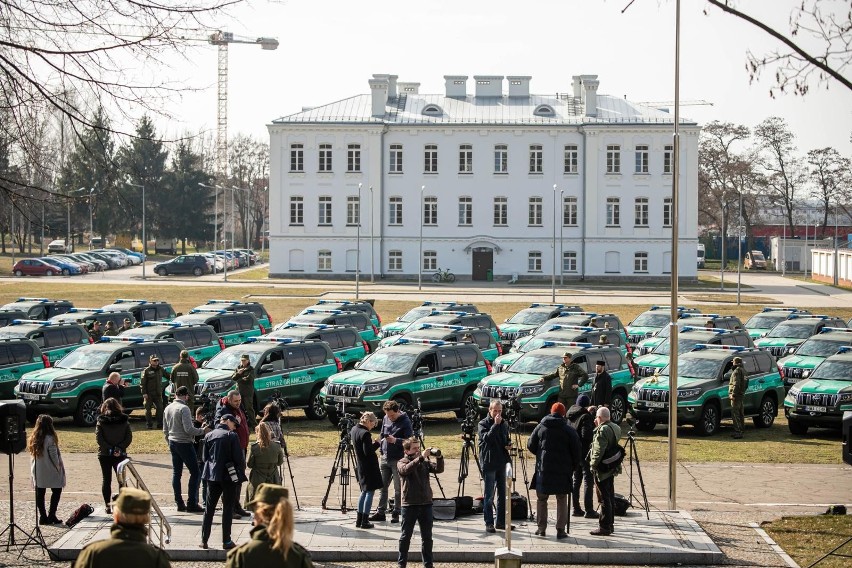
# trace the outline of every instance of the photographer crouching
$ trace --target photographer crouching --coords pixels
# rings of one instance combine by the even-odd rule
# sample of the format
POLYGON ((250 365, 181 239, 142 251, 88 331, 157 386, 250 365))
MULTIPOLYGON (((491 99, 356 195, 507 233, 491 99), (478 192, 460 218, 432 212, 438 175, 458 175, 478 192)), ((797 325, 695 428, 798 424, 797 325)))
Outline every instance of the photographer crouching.
POLYGON ((397 464, 402 486, 402 523, 399 541, 398 558, 398 568, 406 568, 409 548, 415 522, 420 526, 422 546, 422 560, 424 568, 433 568, 432 539, 433 515, 433 497, 429 475, 433 473, 442 473, 444 469, 444 459, 439 449, 432 448, 421 450, 420 441, 415 437, 411 437, 403 441, 404 456, 397 464), (434 463, 430 460, 433 456, 437 459, 434 463))

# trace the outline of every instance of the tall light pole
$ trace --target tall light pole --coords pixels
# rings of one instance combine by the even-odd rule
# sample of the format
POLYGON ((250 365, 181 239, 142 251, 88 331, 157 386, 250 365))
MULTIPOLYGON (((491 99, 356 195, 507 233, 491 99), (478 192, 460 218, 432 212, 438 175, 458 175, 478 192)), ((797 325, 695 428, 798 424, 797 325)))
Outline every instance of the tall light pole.
POLYGON ((82 192, 88 191, 87 199, 90 211, 90 242, 89 249, 92 248, 91 244, 91 240, 94 236, 93 231, 93 204, 92 202, 95 189, 94 187, 88 188, 83 187, 76 190, 77 193, 82 192))
POLYGON ((418 274, 418 290, 422 290, 422 283, 423 237, 424 211, 424 197, 425 185, 422 185, 420 192, 420 230, 419 243, 418 274))
MULTIPOLYGON (((785 215, 783 222, 783 235, 781 245, 781 250, 780 252, 782 268, 782 277, 785 276, 786 262, 786 230, 787 220, 785 215)), ((783 210, 782 213, 783 216, 783 210)))
MULTIPOLYGON (((251 200, 251 190, 248 188, 240 188, 231 186, 232 191, 235 190, 242 191, 246 192, 246 221, 247 221, 250 213, 249 205, 251 200)), ((250 248, 249 244, 249 240, 248 223, 246 222, 244 225, 245 241, 245 247, 250 248)), ((234 248, 234 239, 232 233, 232 248, 234 248)), ((235 216, 232 223, 235 231, 235 216)), ((232 195, 232 206, 233 204, 233 193, 232 195)))
POLYGON ((740 230, 743 226, 743 201, 742 192, 740 192, 739 207, 738 237, 738 263, 737 278, 738 276, 737 285, 737 304, 739 307, 741 300, 741 280, 742 258, 742 245, 743 235, 740 230))
MULTIPOLYGON (((220 190, 223 191, 223 214, 222 235, 223 249, 226 243, 225 234, 225 227, 224 214, 227 201, 224 191, 227 189, 217 185, 210 186, 199 182, 198 185, 205 188, 214 190, 215 199, 214 210, 214 251, 218 249, 218 237, 217 233, 218 229, 218 194, 220 190)), ((227 282, 227 277, 229 258, 223 254, 223 264, 224 268, 223 272, 224 276, 224 282, 227 282)), ((215 261, 217 256, 214 252, 214 266, 213 270, 215 275, 215 261)))
POLYGON ((563 234, 564 230, 565 203, 564 200, 564 190, 560 190, 560 208, 561 212, 559 221, 560 232, 559 239, 560 245, 559 250, 560 282, 560 286, 564 286, 564 238, 563 234))
POLYGON ((553 224, 552 247, 552 276, 551 283, 552 287, 551 302, 555 304, 555 286, 556 264, 556 226, 557 210, 556 203, 557 185, 553 184, 553 207, 554 213, 553 224))
POLYGON ((839 253, 838 230, 838 206, 835 202, 835 209, 834 213, 835 223, 834 246, 834 257, 833 280, 833 285, 838 287, 839 281, 839 277, 838 273, 839 269, 839 253))
POLYGON ((142 267, 142 279, 146 280, 146 248, 145 244, 147 243, 146 236, 146 209, 145 186, 144 184, 136 184, 126 180, 124 184, 142 189, 142 227, 143 257, 141 265, 142 267))
POLYGON ((360 239, 361 217, 362 212, 361 209, 361 193, 362 185, 360 182, 358 185, 357 223, 356 230, 356 259, 355 282, 355 297, 357 301, 359 299, 360 269, 360 239))
POLYGON ((374 236, 373 209, 373 187, 372 184, 369 188, 370 194, 370 259, 370 282, 374 284, 374 249, 373 240, 374 236))

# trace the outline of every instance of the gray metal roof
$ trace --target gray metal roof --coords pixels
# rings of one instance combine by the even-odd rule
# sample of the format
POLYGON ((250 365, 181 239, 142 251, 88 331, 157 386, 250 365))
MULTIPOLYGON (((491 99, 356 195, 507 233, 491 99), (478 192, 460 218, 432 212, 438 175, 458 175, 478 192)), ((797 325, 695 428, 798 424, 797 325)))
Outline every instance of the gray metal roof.
MULTIPOLYGON (((305 110, 273 120, 272 124, 338 123, 411 124, 427 125, 432 124, 501 124, 571 125, 590 124, 673 124, 673 115, 666 111, 641 105, 619 97, 597 94, 597 117, 586 117, 583 103, 571 95, 531 95, 527 97, 447 97, 443 95, 404 94, 388 100, 383 118, 373 117, 371 94, 362 94, 305 110), (553 109, 553 115, 539 115, 534 112, 541 105, 547 105, 553 109), (440 114, 423 114, 423 110, 430 105, 437 105, 441 110, 440 114)), ((681 117, 681 124, 697 124, 693 121, 681 117)))

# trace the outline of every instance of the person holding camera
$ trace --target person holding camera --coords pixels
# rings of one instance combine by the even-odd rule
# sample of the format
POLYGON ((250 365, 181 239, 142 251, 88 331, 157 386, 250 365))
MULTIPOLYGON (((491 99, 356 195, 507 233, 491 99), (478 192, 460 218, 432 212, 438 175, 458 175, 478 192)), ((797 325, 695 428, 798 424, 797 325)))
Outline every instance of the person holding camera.
POLYGON ((211 430, 198 428, 193 425, 191 412, 188 404, 190 393, 186 386, 179 386, 176 391, 176 399, 164 410, 163 432, 172 457, 172 484, 177 510, 183 512, 200 513, 204 511, 199 505, 198 495, 200 481, 198 463, 194 442, 194 437, 205 434, 211 430), (182 472, 185 465, 189 472, 188 506, 183 498, 181 484, 182 472))
POLYGON ((433 496, 429 476, 432 472, 436 474, 444 472, 444 459, 439 449, 433 448, 422 450, 418 438, 411 436, 402 443, 404 456, 397 464, 402 486, 402 521, 398 554, 398 568, 406 568, 409 547, 415 523, 419 524, 422 546, 421 551, 424 568, 433 568, 432 541, 433 513, 433 496), (433 456, 437 459, 434 463, 430 460, 433 456))
POLYGON ((235 430, 238 426, 236 417, 232 414, 223 414, 217 427, 205 436, 203 448, 204 464, 202 474, 208 485, 208 492, 202 526, 202 539, 201 548, 207 549, 212 527, 213 514, 221 496, 222 502, 222 527, 223 549, 228 550, 237 547, 231 538, 231 530, 238 490, 241 484, 247 481, 245 474, 245 457, 235 430))
POLYGON ((486 532, 494 533, 505 528, 506 474, 506 465, 509 461, 509 452, 510 442, 508 426, 502 415, 503 407, 501 400, 492 400, 489 406, 488 416, 479 422, 478 429, 480 461, 485 484, 483 508, 486 532), (497 490, 497 517, 495 528, 494 509, 494 503, 495 483, 497 490))
POLYGON ((111 372, 102 388, 102 400, 105 401, 111 398, 115 398, 120 404, 122 402, 124 391, 128 385, 127 381, 123 380, 118 372, 111 372))
POLYGON ((380 445, 379 440, 371 437, 370 432, 376 425, 378 421, 374 413, 367 411, 362 414, 359 423, 351 429, 350 436, 355 453, 357 466, 356 473, 361 492, 358 503, 357 512, 356 528, 370 529, 375 527, 369 520, 374 491, 384 486, 376 451, 380 445))
POLYGON ((111 515, 111 493, 112 473, 117 470, 117 465, 127 458, 127 449, 132 441, 132 431, 129 424, 129 417, 125 414, 119 401, 115 398, 107 398, 101 405, 96 425, 96 438, 98 446, 98 459, 102 474, 102 495, 104 500, 106 513, 111 515))
POLYGON ((610 420, 610 410, 605 407, 601 407, 596 410, 595 429, 592 442, 590 458, 590 466, 594 474, 595 485, 601 507, 601 512, 599 520, 599 528, 589 533, 595 536, 608 536, 614 532, 614 477, 621 473, 621 465, 605 471, 601 464, 604 456, 616 446, 621 436, 621 428, 610 420))
POLYGON ((403 441, 414 435, 410 418, 400 408, 398 403, 392 399, 383 404, 384 415, 380 435, 380 467, 383 483, 380 493, 379 503, 376 513, 369 517, 368 521, 385 521, 388 502, 388 490, 392 480, 394 485, 394 506, 392 512, 391 523, 399 523, 401 496, 401 484, 398 463, 403 456, 403 441))

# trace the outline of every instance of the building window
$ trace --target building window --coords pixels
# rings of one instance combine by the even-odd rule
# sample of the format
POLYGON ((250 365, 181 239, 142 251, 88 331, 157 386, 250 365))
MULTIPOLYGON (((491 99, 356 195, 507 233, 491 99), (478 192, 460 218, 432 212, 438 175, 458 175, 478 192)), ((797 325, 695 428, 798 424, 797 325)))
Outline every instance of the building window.
POLYGON ((620 174, 620 145, 607 145, 606 168, 606 174, 620 174))
POLYGON ((494 150, 494 173, 499 174, 505 174, 508 170, 508 149, 507 145, 499 144, 501 145, 495 145, 494 150))
POLYGON ((356 226, 360 224, 360 201, 358 196, 347 196, 347 226, 356 226))
POLYGON ((472 226, 472 197, 459 197, 459 226, 472 226))
POLYGON ((389 173, 403 173, 403 146, 400 144, 390 144, 389 165, 389 173))
POLYGON ((403 224, 403 202, 401 197, 391 197, 389 200, 389 217, 388 224, 391 225, 399 226, 403 224))
POLYGON ((332 144, 319 144, 319 172, 332 172, 332 144))
POLYGON ((637 252, 634 256, 634 272, 641 273, 648 273, 648 252, 637 252))
POLYGON ((303 197, 299 196, 290 196, 290 226, 302 226, 304 223, 304 208, 303 197))
POLYGON ((438 202, 437 197, 434 196, 424 197, 423 206, 423 224, 426 226, 435 226, 438 224, 437 217, 438 219, 437 212, 438 202))
POLYGON ((332 271, 332 252, 329 250, 319 250, 318 253, 318 258, 317 263, 318 271, 332 271))
POLYGON ((672 198, 664 198, 663 203, 663 227, 672 227, 672 221, 673 223, 672 214, 672 198))
POLYGON ((508 226, 508 205, 506 197, 494 197, 494 226, 508 226))
POLYGON ((640 174, 647 174, 649 171, 649 149, 648 145, 637 145, 635 149, 635 173, 640 174))
POLYGON ((620 226, 620 202, 619 198, 607 198, 606 207, 606 226, 611 227, 615 227, 620 226))
POLYGON ((437 173, 438 169, 438 149, 437 145, 430 144, 425 146, 424 155, 424 173, 437 173))
POLYGON ((304 172, 304 149, 302 144, 291 144, 290 149, 290 172, 304 172))
POLYGON ((543 150, 541 145, 531 145, 529 152, 529 173, 534 174, 538 174, 543 173, 543 150))
POLYGON ((473 160, 472 145, 466 144, 462 144, 459 148, 459 173, 472 173, 473 160))
POLYGON ((528 256, 528 272, 542 272, 542 253, 538 251, 531 251, 528 256))
POLYGON ((398 250, 391 250, 388 254, 388 271, 402 271, 402 251, 398 250))
POLYGON ((563 254, 563 261, 562 266, 563 272, 577 272, 577 256, 576 252, 572 251, 564 251, 563 254))
POLYGON ((349 144, 347 151, 347 172, 361 172, 361 148, 359 144, 349 144))
POLYGON ((577 197, 565 197, 563 201, 563 226, 578 226, 578 212, 577 197))
POLYGON ((637 227, 648 227, 649 223, 648 198, 636 198, 635 203, 635 212, 634 225, 637 227))
POLYGON ((532 197, 529 199, 528 214, 528 222, 529 226, 542 226, 543 221, 542 202, 542 197, 532 197))
POLYGON ((437 251, 423 251, 422 270, 427 271, 437 271, 437 251))
POLYGON ((663 174, 673 174, 673 145, 664 145, 663 164, 663 174))
POLYGON ((564 148, 564 174, 574 174, 578 173, 578 147, 575 145, 566 145, 564 148))
POLYGON ((332 198, 329 196, 319 196, 319 210, 318 225, 323 226, 328 226, 332 225, 332 198))

